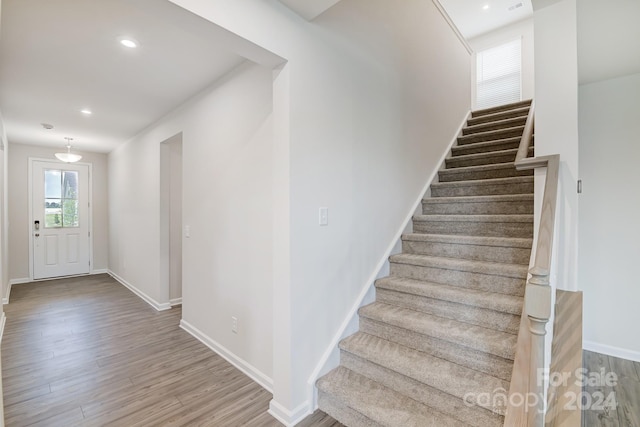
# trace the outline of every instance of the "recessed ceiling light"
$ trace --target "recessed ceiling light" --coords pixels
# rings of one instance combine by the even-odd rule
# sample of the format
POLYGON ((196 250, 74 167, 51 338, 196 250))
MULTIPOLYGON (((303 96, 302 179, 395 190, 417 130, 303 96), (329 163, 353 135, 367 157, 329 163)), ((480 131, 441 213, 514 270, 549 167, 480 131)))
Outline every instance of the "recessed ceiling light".
POLYGON ((81 113, 85 115, 91 115, 92 113, 93 112, 88 109, 85 109, 81 110, 81 113))
POLYGON ((124 46, 128 48, 136 48, 138 45, 139 44, 135 41, 131 39, 127 38, 122 38, 124 39, 120 39, 120 43, 124 46))
POLYGON ((488 10, 490 8, 489 4, 485 4, 482 8, 484 10, 488 10))

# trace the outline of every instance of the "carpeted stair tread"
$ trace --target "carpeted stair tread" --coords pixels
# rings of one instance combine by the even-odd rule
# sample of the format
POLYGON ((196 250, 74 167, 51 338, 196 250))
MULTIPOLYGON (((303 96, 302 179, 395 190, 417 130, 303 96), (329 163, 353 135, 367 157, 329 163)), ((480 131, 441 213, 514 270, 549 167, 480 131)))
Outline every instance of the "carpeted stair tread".
POLYGON ((476 118, 482 116, 493 114, 504 111, 509 111, 520 108, 526 107, 528 108, 531 104, 531 100, 524 100, 508 104, 476 110, 472 111, 472 118, 476 118))
POLYGON ((463 214, 470 215, 520 214, 533 214, 533 205, 534 199, 532 194, 520 194, 516 195, 474 196, 452 197, 435 197, 422 200, 422 209, 424 215, 446 214, 447 215, 459 215, 463 214))
POLYGON ((467 425, 475 427, 502 427, 504 422, 503 416, 480 407, 466 404, 459 398, 386 368, 380 365, 369 362, 353 354, 342 351, 340 355, 343 366, 352 371, 365 376, 381 384, 430 407, 436 408, 441 412, 447 414, 460 421, 462 425, 467 425))
POLYGON ((522 309, 523 297, 463 288, 435 283, 399 277, 388 276, 376 281, 375 285, 377 289, 387 289, 414 295, 432 298, 439 300, 455 302, 461 304, 512 314, 520 316, 522 309))
MULTIPOLYGON (((441 317, 455 320, 508 333, 517 334, 520 326, 520 319, 521 309, 516 308, 517 314, 480 306, 487 303, 487 299, 477 299, 478 305, 474 305, 472 297, 464 300, 456 300, 452 292, 436 292, 432 289, 434 295, 420 295, 420 286, 414 287, 408 286, 386 287, 376 285, 376 301, 441 317)), ((457 289, 459 295, 465 295, 459 287, 433 283, 432 285, 442 288, 457 289)))
POLYGON ((447 196, 451 197, 473 195, 488 195, 529 193, 533 192, 534 176, 520 176, 516 177, 512 177, 477 180, 465 180, 433 183, 431 186, 431 193, 432 197, 443 197, 447 196))
MULTIPOLYGON (((514 162, 518 151, 515 147, 514 149, 502 150, 498 150, 489 152, 460 155, 454 157, 450 157, 445 160, 447 168, 456 168, 470 166, 476 166, 492 164, 514 162)), ((534 152, 534 147, 530 147, 528 156, 533 156, 534 152)))
MULTIPOLYGON (((318 406, 323 409, 321 410, 345 426, 354 427, 387 427, 374 421, 362 414, 344 404, 340 398, 325 392, 320 388, 318 391, 318 406)), ((330 372, 328 375, 332 375, 330 372)))
POLYGON ((391 263, 398 263, 425 266, 456 271, 461 271, 498 276, 518 278, 527 278, 528 267, 523 265, 488 262, 428 256, 415 254, 405 254, 401 253, 390 257, 391 263))
MULTIPOLYGON (((340 348, 343 352, 347 352, 369 362, 414 379, 418 382, 442 391, 460 399, 464 398, 467 393, 487 393, 491 394, 493 390, 504 388, 509 389, 509 383, 501 379, 486 374, 427 354, 369 334, 359 332, 341 341, 340 348), (422 369, 427 365, 431 369, 422 369), (451 378, 457 378, 454 383, 451 378)), ((493 408, 489 402, 484 402, 485 408, 492 412, 493 408)))
POLYGON ((470 118, 467 122, 467 126, 473 126, 478 124, 483 123, 505 119, 515 117, 527 116, 530 108, 528 105, 516 108, 513 108, 503 111, 486 114, 470 118))
POLYGON ((360 316, 382 323, 388 324, 417 334, 436 338, 440 340, 513 361, 517 335, 482 327, 475 325, 408 309, 379 302, 375 302, 359 309, 360 316))
POLYGON ((439 358, 486 373, 510 382, 514 363, 508 359, 453 342, 443 340, 401 327, 381 322, 373 318, 361 317, 359 325, 360 331, 427 353, 439 358))
POLYGON ((531 248, 532 242, 532 238, 519 238, 497 237, 466 236, 454 235, 420 234, 406 234, 401 237, 406 240, 427 242, 440 242, 487 246, 504 247, 531 248))
MULTIPOLYGON (((461 425, 459 421, 422 404, 410 398, 368 378, 343 367, 338 367, 319 380, 317 384, 320 392, 334 396, 346 406, 360 413, 372 421, 372 425, 380 425, 390 427, 456 427, 461 425)), ((340 421, 340 416, 335 417, 340 421)))
POLYGON ((533 215, 527 214, 509 214, 473 215, 464 214, 452 215, 429 214, 427 215, 415 215, 413 218, 413 233, 446 234, 497 237, 511 237, 526 238, 533 237, 533 215))
POLYGON ((529 265, 532 240, 531 238, 493 237, 458 235, 411 233, 402 236, 402 244, 403 252, 417 254, 454 258, 459 258, 483 261, 529 265))
POLYGON ((488 122, 471 125, 468 122, 466 127, 462 131, 463 135, 467 135, 501 129, 508 128, 523 126, 525 125, 527 117, 526 115, 523 116, 493 120, 488 122))
POLYGON ((467 144, 465 145, 452 147, 451 152, 452 158, 464 155, 483 153, 505 150, 516 149, 519 147, 521 137, 513 137, 504 139, 492 141, 467 144))
POLYGON ((506 162, 504 163, 462 167, 440 170, 438 174, 440 182, 447 182, 465 180, 479 180, 522 176, 533 176, 533 170, 524 170, 520 171, 516 169, 513 162, 506 162))
POLYGON ((390 258, 390 275, 417 280, 433 282, 466 288, 511 295, 522 296, 524 292, 527 273, 527 265, 492 263, 453 258, 444 258, 415 254, 399 254, 390 258))
POLYGON ((457 141, 458 145, 463 145, 473 143, 492 141, 513 137, 520 136, 522 135, 524 129, 524 125, 520 126, 517 126, 495 130, 493 130, 466 135, 458 136, 457 141))
POLYGON ((457 202, 462 203, 477 203, 500 202, 514 201, 523 202, 530 202, 534 200, 534 195, 525 193, 523 194, 491 195, 475 196, 446 197, 428 198, 422 201, 423 204, 441 204, 457 202))

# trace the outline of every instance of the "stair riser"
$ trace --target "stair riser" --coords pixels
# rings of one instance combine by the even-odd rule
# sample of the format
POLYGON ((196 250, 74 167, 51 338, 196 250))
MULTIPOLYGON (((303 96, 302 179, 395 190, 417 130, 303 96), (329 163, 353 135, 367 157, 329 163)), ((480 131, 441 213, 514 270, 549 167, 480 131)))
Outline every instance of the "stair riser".
POLYGON ((435 242, 403 241, 402 246, 404 253, 473 260, 478 261, 499 262, 515 264, 528 265, 530 258, 530 249, 522 248, 501 247, 489 246, 445 243, 435 242))
POLYGON ((502 120, 519 117, 527 117, 529 109, 528 108, 522 109, 516 109, 499 113, 494 115, 488 115, 471 118, 467 121, 467 126, 472 126, 480 124, 492 122, 493 121, 502 120))
POLYGON ((521 137, 523 132, 523 127, 516 127, 518 128, 500 130, 484 133, 467 135, 458 137, 457 140, 458 145, 464 145, 473 143, 493 141, 503 139, 515 137, 521 137))
POLYGON ((482 196, 487 195, 527 194, 533 193, 534 189, 534 184, 532 180, 531 182, 519 183, 483 185, 453 186, 431 186, 431 193, 432 197, 482 196))
MULTIPOLYGON (((512 360, 468 347, 445 341, 426 335, 388 324, 379 322, 365 317, 360 317, 360 331, 372 335, 400 344, 405 346, 458 364, 505 380, 510 381, 513 365, 512 360)), ((509 356, 513 360, 513 355, 509 356)))
POLYGON ((478 180, 498 178, 504 178, 522 176, 533 176, 533 170, 525 170, 519 171, 513 167, 509 167, 507 168, 501 168, 482 170, 477 170, 473 171, 454 169, 439 171, 439 182, 449 182, 473 180, 478 180))
POLYGON ((458 304, 454 302, 430 298, 418 295, 404 293, 386 289, 376 288, 376 301, 406 308, 442 317, 514 334, 518 332, 520 321, 520 317, 512 314, 481 308, 468 305, 458 304))
POLYGON ((445 221, 413 220, 413 233, 461 235, 491 237, 506 237, 529 238, 533 237, 533 224, 529 222, 517 223, 519 222, 479 222, 445 221))
POLYGON ((473 215, 512 214, 533 214, 533 201, 514 201, 474 202, 465 203, 461 202, 457 203, 453 202, 449 203, 434 203, 427 200, 423 202, 423 214, 447 214, 458 215, 462 214, 473 215))
POLYGON ((391 275, 413 279, 445 284, 467 288, 519 296, 524 296, 525 278, 516 278, 453 270, 449 270, 435 267, 430 267, 390 262, 391 275))
POLYGON ((497 130, 514 127, 524 126, 526 122, 526 116, 522 117, 512 118, 501 122, 485 123, 477 125, 473 125, 465 127, 462 131, 463 135, 470 135, 482 132, 497 130))
POLYGON ((524 101, 520 102, 506 105, 493 107, 481 110, 477 110, 472 112, 472 118, 475 118, 497 113, 515 110, 515 109, 519 109, 525 107, 529 107, 531 103, 530 101, 524 101))
POLYGON ((468 425, 476 427, 502 427, 504 421, 503 417, 483 408, 466 406, 460 397, 456 397, 389 369, 368 361, 358 356, 342 350, 341 355, 341 364, 355 372, 372 379, 385 386, 411 398, 427 406, 436 408, 468 425))
POLYGON ((335 398, 319 389, 318 392, 318 408, 335 419, 346 426, 361 427, 385 427, 341 403, 335 398))
POLYGON ((492 143, 488 143, 470 144, 462 146, 458 146, 452 147, 452 156, 455 157, 464 155, 486 153, 495 151, 515 149, 519 148, 520 138, 511 138, 513 139, 508 139, 502 142, 492 143))

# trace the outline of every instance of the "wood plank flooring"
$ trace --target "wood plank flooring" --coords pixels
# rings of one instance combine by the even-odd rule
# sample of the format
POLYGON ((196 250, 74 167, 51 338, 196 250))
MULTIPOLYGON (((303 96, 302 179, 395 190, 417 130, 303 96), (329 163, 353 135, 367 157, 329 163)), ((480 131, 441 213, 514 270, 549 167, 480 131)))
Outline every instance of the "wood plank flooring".
POLYGON ((583 390, 589 397, 584 400, 587 407, 590 399, 593 403, 603 403, 595 408, 584 408, 582 422, 584 427, 640 427, 640 363, 584 350, 583 360, 585 368, 591 373, 600 373, 603 368, 605 373, 611 372, 617 374, 617 381, 610 385, 601 383, 597 385, 586 385, 583 390), (607 401, 602 401, 601 396, 606 399, 612 392, 618 407, 613 408, 606 405, 607 401))
MULTIPOLYGON (((181 312, 179 307, 163 312, 157 312, 106 274, 18 285, 13 287, 10 304, 4 307, 7 319, 2 346, 2 367, 6 426, 127 426, 242 426, 269 427, 282 425, 266 412, 272 395, 179 327, 181 312)), ((318 412, 301 422, 300 426, 337 427, 342 425, 325 414, 318 412)))

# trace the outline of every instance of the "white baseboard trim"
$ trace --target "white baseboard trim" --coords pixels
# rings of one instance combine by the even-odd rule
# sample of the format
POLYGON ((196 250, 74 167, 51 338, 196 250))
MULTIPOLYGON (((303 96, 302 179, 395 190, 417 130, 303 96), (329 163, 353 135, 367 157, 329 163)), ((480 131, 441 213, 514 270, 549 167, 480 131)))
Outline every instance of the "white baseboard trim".
POLYGON ((273 380, 261 372, 256 368, 221 345, 194 326, 183 319, 180 322, 180 327, 193 336, 238 369, 269 392, 273 394, 273 380))
POLYGON ((108 274, 110 274, 109 273, 108 269, 95 269, 90 272, 91 275, 108 274))
POLYGON ((33 281, 29 278, 19 278, 17 279, 10 279, 9 282, 9 286, 20 284, 29 283, 33 281))
POLYGON ((13 285, 11 281, 9 281, 6 292, 3 298, 2 299, 2 304, 5 305, 9 304, 11 291, 13 285))
POLYGON ((6 316, 4 312, 2 312, 0 320, 0 344, 2 341, 3 335, 6 322, 6 316))
POLYGON ((292 427, 296 425, 309 415, 312 413, 309 410, 309 402, 304 402, 292 411, 289 411, 273 399, 270 401, 268 413, 287 427, 292 427))
POLYGON ((168 303, 160 303, 156 301, 152 298, 122 278, 112 271, 108 270, 108 274, 121 284, 126 287, 158 311, 162 311, 170 309, 171 305, 168 303))
POLYGON ((169 303, 171 307, 179 305, 183 304, 182 303, 182 297, 178 298, 172 299, 170 299, 169 303))
POLYGON ((435 180, 440 169, 450 153, 452 147, 457 143, 457 139, 465 125, 471 114, 469 110, 461 122, 453 137, 444 151, 439 160, 437 166, 427 179, 425 184, 398 230, 395 234, 390 244, 377 264, 372 274, 364 284, 358 297, 352 306, 344 320, 308 380, 308 402, 310 410, 317 407, 317 396, 315 384, 318 378, 335 366, 326 367, 332 354, 338 347, 339 342, 343 339, 347 329, 357 315, 358 310, 374 285, 375 280, 387 274, 381 274, 388 270, 389 257, 392 255, 395 248, 400 247, 402 235, 412 228, 412 220, 417 210, 421 205, 422 201, 431 185, 435 180))
POLYGON ((583 349, 624 359, 631 360, 636 362, 640 362, 640 352, 621 348, 591 341, 586 341, 586 339, 583 343, 583 349))

